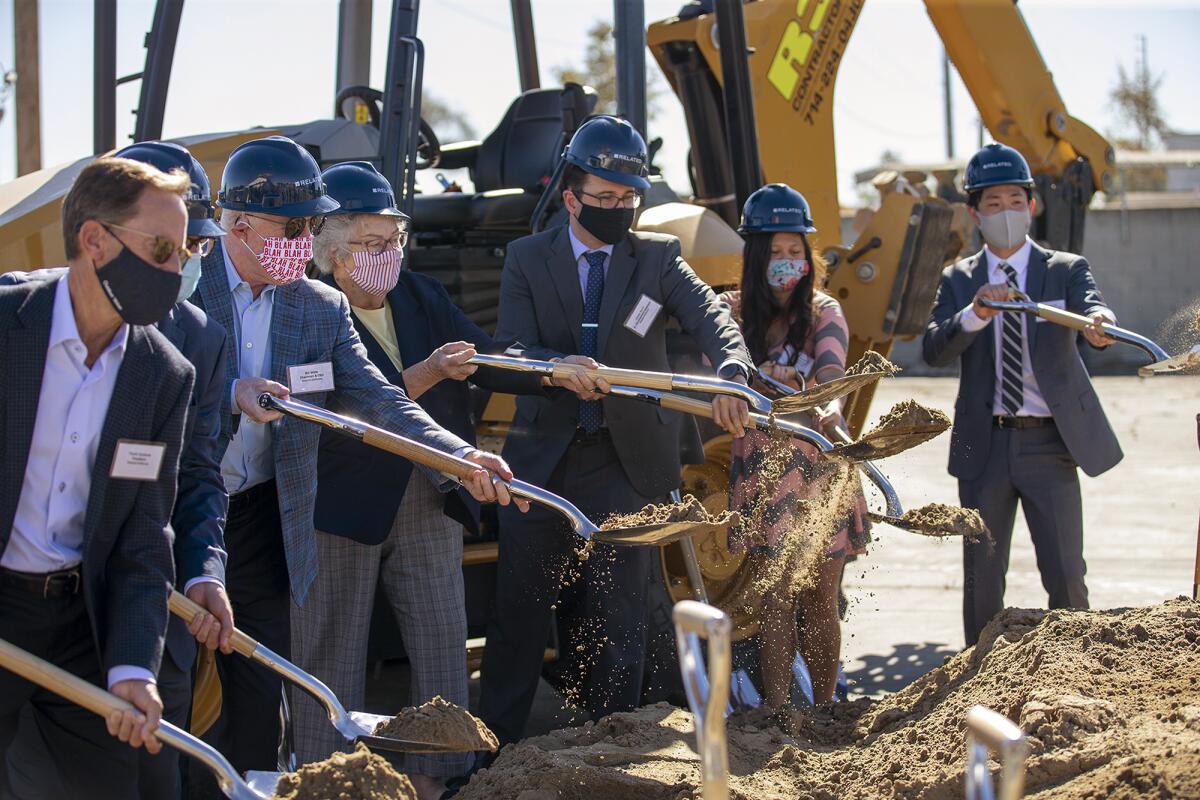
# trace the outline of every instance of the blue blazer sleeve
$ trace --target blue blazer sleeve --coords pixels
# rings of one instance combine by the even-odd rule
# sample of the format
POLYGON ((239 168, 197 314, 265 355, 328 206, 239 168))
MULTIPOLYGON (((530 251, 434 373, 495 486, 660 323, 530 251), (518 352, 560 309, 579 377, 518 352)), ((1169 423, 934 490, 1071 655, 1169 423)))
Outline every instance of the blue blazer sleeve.
POLYGON ((187 582, 198 577, 209 577, 224 583, 227 558, 223 537, 228 505, 228 498, 219 467, 229 440, 221 436, 221 406, 225 391, 224 368, 228 343, 225 330, 210 318, 206 327, 194 333, 188 343, 196 342, 195 352, 187 354, 197 370, 195 390, 195 419, 181 456, 177 499, 172 521, 176 534, 175 553, 178 588, 182 591, 187 582))

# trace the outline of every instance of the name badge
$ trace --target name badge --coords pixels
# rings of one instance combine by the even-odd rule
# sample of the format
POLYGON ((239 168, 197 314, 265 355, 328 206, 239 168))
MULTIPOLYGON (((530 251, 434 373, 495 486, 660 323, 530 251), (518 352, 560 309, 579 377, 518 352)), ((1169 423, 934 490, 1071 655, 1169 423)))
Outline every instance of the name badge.
POLYGON ((317 362, 308 364, 292 366, 288 367, 289 387, 292 394, 301 394, 328 391, 332 391, 335 387, 331 362, 317 362))
POLYGON ((109 475, 112 478, 146 481, 156 481, 159 476, 166 447, 164 443, 119 439, 116 445, 109 475))
POLYGON ((624 326, 639 336, 643 338, 657 317, 663 306, 648 296, 643 294, 626 320, 624 326))

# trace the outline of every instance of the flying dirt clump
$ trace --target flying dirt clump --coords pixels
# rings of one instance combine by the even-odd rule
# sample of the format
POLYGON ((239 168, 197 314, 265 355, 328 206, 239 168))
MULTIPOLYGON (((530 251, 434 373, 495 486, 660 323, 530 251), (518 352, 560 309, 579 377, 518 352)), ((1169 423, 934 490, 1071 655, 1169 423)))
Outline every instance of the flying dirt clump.
POLYGON ((915 532, 933 536, 962 536, 971 541, 977 541, 990 535, 980 513, 975 509, 937 503, 930 504, 906 511, 899 517, 902 527, 915 532))
MULTIPOLYGON (((877 701, 865 699, 833 704, 816 712, 770 715, 762 709, 735 713, 728 720, 731 797, 741 800, 836 799, 958 800, 964 796, 965 713, 980 703, 1014 720, 1025 731, 1032 752, 1026 764, 1025 797, 1037 800, 1200 798, 1200 604, 1182 598, 1151 607, 1098 612, 1006 610, 987 626, 977 646, 955 656, 898 693, 877 701)), ((661 703, 506 747, 492 767, 476 774, 457 800, 524 797, 530 800, 690 800, 700 797, 700 773, 692 715, 661 703)))
POLYGON ((663 524, 678 522, 694 522, 699 524, 714 525, 735 524, 740 518, 737 513, 726 511, 713 517, 695 496, 689 494, 682 502, 669 504, 648 504, 639 511, 631 514, 615 514, 608 517, 599 528, 605 531, 637 527, 644 525, 663 524))
POLYGON ((845 371, 845 376, 854 376, 866 373, 883 373, 889 377, 900 372, 901 368, 876 351, 868 350, 858 360, 845 371))
POLYGON ((297 772, 282 775, 273 796, 273 800, 417 800, 417 793, 408 778, 394 770, 385 759, 371 752, 360 742, 353 753, 335 753, 327 759, 302 766, 297 772))
POLYGON ((495 734, 480 720, 471 714, 468 710, 446 700, 439 695, 418 707, 407 707, 391 719, 378 724, 373 733, 377 736, 447 745, 461 752, 486 750, 495 751, 499 745, 495 734))

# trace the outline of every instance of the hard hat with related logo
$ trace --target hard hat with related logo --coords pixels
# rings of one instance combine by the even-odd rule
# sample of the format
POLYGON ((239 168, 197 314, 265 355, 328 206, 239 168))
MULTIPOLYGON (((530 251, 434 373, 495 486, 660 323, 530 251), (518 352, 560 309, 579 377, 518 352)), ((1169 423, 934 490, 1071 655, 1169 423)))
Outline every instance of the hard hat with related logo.
POLYGON ((1033 187, 1034 183, 1029 166, 1024 157, 1016 149, 994 142, 987 145, 972 156, 966 167, 964 179, 964 191, 971 192, 998 185, 1017 185, 1025 187, 1033 187))
POLYGON ((771 183, 760 188, 751 194, 745 202, 740 225, 738 229, 740 233, 794 232, 807 234, 816 232, 808 202, 801 193, 784 183, 771 183))
POLYGON ((157 141, 145 141, 130 145, 114 153, 114 157, 126 158, 151 165, 163 172, 181 170, 188 174, 191 183, 185 203, 188 212, 187 235, 191 237, 215 237, 225 235, 225 231, 213 220, 214 212, 211 200, 211 190, 208 177, 201 164, 182 146, 171 142, 157 141))
POLYGON ((217 205, 223 209, 288 217, 298 217, 325 214, 338 208, 338 203, 327 195, 318 163, 305 148, 284 136, 272 136, 243 143, 231 153, 224 170, 217 205))
POLYGON ((601 178, 643 191, 649 189, 648 153, 644 139, 628 121, 606 115, 599 115, 586 120, 574 134, 563 155, 565 161, 601 178))
POLYGON ((390 182, 368 161, 350 161, 336 164, 325 169, 322 175, 327 195, 338 203, 340 207, 330 214, 364 213, 398 217, 403 224, 404 230, 408 229, 410 218, 396 207, 395 197, 390 182))

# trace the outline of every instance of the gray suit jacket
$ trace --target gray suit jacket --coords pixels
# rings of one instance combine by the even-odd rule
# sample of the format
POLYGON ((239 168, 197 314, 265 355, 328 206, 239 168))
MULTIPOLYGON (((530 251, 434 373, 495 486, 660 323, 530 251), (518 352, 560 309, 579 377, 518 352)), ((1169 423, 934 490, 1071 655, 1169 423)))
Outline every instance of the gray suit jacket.
MULTIPOLYGON (((982 251, 945 269, 923 343, 924 361, 934 366, 946 366, 961 358, 961 376, 951 440, 949 472, 957 478, 971 480, 983 474, 990 448, 995 382, 995 345, 992 324, 975 333, 963 330, 960 316, 980 288, 987 283, 987 258, 982 251)), ((1121 448, 1100 404, 1078 350, 1076 331, 1030 316, 1026 325, 1033 371, 1059 431, 1074 461, 1091 477, 1102 473, 1122 460, 1121 448)), ((1088 315, 1107 308, 1083 256, 1046 250, 1033 245, 1026 278, 1026 293, 1036 302, 1061 302, 1068 311, 1088 315)))
MULTIPOLYGON (((325 362, 332 364, 335 390, 303 395, 297 399, 355 417, 450 453, 468 444, 442 428, 400 389, 389 383, 368 357, 352 323, 348 302, 342 293, 322 283, 305 278, 275 290, 270 332, 271 348, 270 379, 288 386, 288 366, 325 362)), ((273 451, 282 530, 293 598, 301 606, 318 569, 313 517, 316 492, 318 449, 321 426, 286 416, 274 424, 273 451)), ((219 242, 205 259, 197 293, 191 298, 235 338, 232 301, 221 246, 219 242)), ((238 374, 237 346, 229 346, 227 352, 222 400, 222 433, 230 436, 237 421, 231 411, 231 387, 238 374)), ((453 485, 434 470, 425 471, 444 491, 453 485)))
MULTIPOLYGON (((667 318, 674 317, 714 365, 733 359, 751 369, 751 359, 728 309, 682 259, 678 238, 659 234, 632 232, 615 246, 607 271, 599 319, 597 360, 609 366, 664 372, 669 370, 666 342, 667 318), (664 307, 642 338, 624 324, 643 294, 664 307)), ((546 358, 579 353, 583 303, 576 262, 565 225, 511 242, 503 268, 496 340, 525 344, 531 357, 546 358)), ((694 422, 676 413, 628 399, 606 398, 603 402, 606 422, 625 472, 634 487, 644 496, 658 497, 680 485, 681 425, 694 447, 700 447, 694 422)), ((516 414, 504 448, 505 457, 518 477, 543 485, 568 448, 577 426, 579 402, 573 393, 558 390, 518 397, 516 414)))
MULTIPOLYGON (((158 673, 168 616, 167 593, 174 579, 173 534, 170 523, 188 403, 191 397, 194 369, 154 327, 132 326, 97 449, 85 520, 82 557, 83 591, 100 660, 105 670, 117 665, 138 666, 158 673), (166 449, 158 480, 150 483, 108 477, 118 439, 164 442, 166 449)), ((57 279, 0 287, 0 405, 0 550, 7 548, 31 444, 52 319, 53 302, 57 279)))

